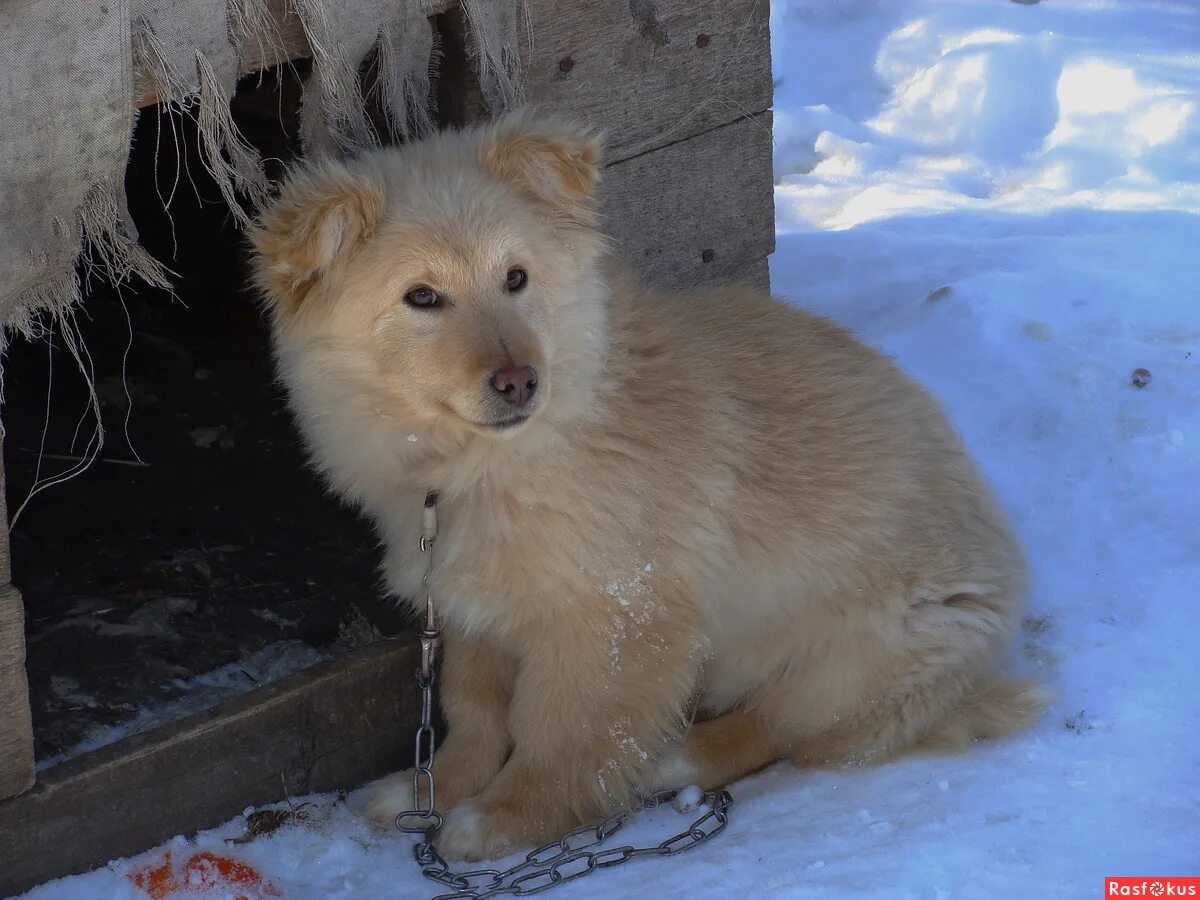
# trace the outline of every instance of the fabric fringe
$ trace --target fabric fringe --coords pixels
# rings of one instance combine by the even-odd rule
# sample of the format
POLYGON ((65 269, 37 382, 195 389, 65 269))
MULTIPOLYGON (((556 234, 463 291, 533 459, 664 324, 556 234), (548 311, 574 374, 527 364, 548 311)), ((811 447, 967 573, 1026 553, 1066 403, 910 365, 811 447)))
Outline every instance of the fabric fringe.
MULTIPOLYGON (((42 282, 18 296, 7 321, 0 325, 0 355, 4 352, 10 339, 18 334, 32 339, 45 332, 47 319, 61 320, 81 299, 83 283, 98 274, 119 287, 136 277, 157 288, 171 290, 170 271, 153 257, 139 244, 126 208, 123 187, 97 184, 89 190, 77 213, 77 225, 81 248, 79 264, 60 276, 42 282)), ((3 386, 0 382, 0 402, 3 398, 3 386)))
POLYGON ((244 61, 250 56, 251 46, 257 51, 257 61, 271 66, 275 61, 284 59, 286 51, 284 41, 272 11, 266 0, 227 0, 228 27, 231 41, 239 50, 240 59, 244 61))
MULTIPOLYGON (((96 372, 91 355, 85 343, 76 318, 76 306, 69 306, 52 312, 43 313, 43 318, 49 318, 43 334, 51 342, 55 333, 59 335, 63 346, 73 359, 84 384, 88 399, 87 408, 77 423, 71 446, 73 452, 85 419, 90 414, 92 421, 92 430, 78 460, 66 469, 45 477, 41 475, 42 458, 40 452, 34 475, 34 481, 23 500, 16 506, 9 523, 9 534, 15 529, 24 511, 37 494, 67 482, 85 473, 100 456, 105 442, 106 432, 103 422, 99 395, 96 388, 96 372)), ((53 355, 48 376, 53 381, 53 355)), ((0 377, 0 396, 3 391, 3 381, 0 377)), ((45 414, 51 415, 48 405, 45 414)))
POLYGON ((521 38, 524 30, 527 44, 531 43, 529 14, 524 0, 462 0, 462 8, 467 21, 468 41, 484 99, 493 115, 522 105, 526 98, 526 81, 524 67, 521 60, 521 38))
POLYGON ((219 83, 209 60, 197 51, 196 58, 200 87, 196 117, 201 143, 203 164, 214 179, 235 217, 242 226, 249 225, 253 217, 252 211, 265 203, 269 195, 261 158, 255 148, 247 142, 233 122, 229 98, 219 83), (245 209, 238 195, 239 190, 250 200, 250 210, 245 209))
POLYGON ((147 22, 134 33, 134 52, 137 63, 149 73, 159 102, 194 116, 199 131, 201 164, 212 177, 238 223, 244 226, 252 221, 254 210, 266 201, 269 192, 261 158, 236 127, 229 102, 231 92, 223 86, 210 60, 199 50, 195 51, 193 72, 186 76, 174 69, 163 46, 147 22))
POLYGON ((419 0, 403 0, 404 13, 385 22, 376 48, 377 58, 378 84, 392 137, 399 141, 406 141, 426 135, 434 130, 435 124, 430 104, 431 77, 437 66, 438 56, 432 28, 419 0))
POLYGON ((121 286, 136 276, 154 287, 170 290, 170 271, 147 252, 138 241, 132 221, 128 215, 123 186, 118 191, 103 185, 96 185, 88 194, 79 212, 80 227, 83 237, 85 276, 90 278, 97 270, 114 285, 121 286))
POLYGON ((358 79, 358 66, 361 61, 344 52, 331 23, 322 0, 293 0, 312 53, 312 72, 304 90, 301 113, 301 138, 306 154, 340 153, 350 154, 379 143, 378 136, 366 115, 358 79))
MULTIPOLYGON (((63 314, 81 299, 80 282, 77 272, 73 269, 68 273, 41 282, 14 299, 14 304, 7 312, 9 317, 0 328, 0 356, 4 353, 11 339, 18 336, 33 340, 45 334, 45 321, 63 314)), ((3 366, 0 364, 0 404, 4 398, 3 366)))

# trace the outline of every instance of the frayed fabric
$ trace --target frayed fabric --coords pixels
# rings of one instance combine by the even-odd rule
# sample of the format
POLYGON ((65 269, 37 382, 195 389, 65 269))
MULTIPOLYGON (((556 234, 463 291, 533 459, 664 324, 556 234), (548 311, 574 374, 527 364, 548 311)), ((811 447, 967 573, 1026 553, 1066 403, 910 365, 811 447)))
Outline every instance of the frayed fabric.
POLYGON ((378 88, 382 93, 382 104, 393 140, 405 141, 419 138, 433 132, 435 125, 429 102, 432 73, 439 59, 435 45, 433 31, 419 0, 400 0, 401 13, 384 22, 378 38, 377 59, 378 88))
POLYGON ((6 6, 0 14, 0 106, 0 222, 0 325, 5 333, 15 329, 30 334, 40 313, 60 314, 80 298, 75 264, 85 243, 91 246, 91 265, 119 279, 134 274, 161 281, 162 269, 139 248, 126 209, 123 178, 134 117, 131 70, 127 63, 131 23, 129 0, 99 4, 83 0, 35 0, 6 6))
POLYGON ((520 106, 526 100, 524 69, 522 63, 521 45, 523 40, 528 42, 529 16, 524 0, 463 0, 462 6, 468 25, 468 42, 480 83, 481 91, 490 111, 495 114, 520 106))
MULTIPOLYGON (((247 224, 270 193, 261 157, 235 126, 229 104, 240 74, 284 59, 280 24, 265 0, 25 0, 0 5, 0 78, 7 87, 0 99, 0 256, 0 353, 11 334, 36 335, 46 322, 59 321, 81 297, 80 275, 123 283, 135 277, 157 287, 170 288, 169 268, 142 249, 127 209, 124 176, 136 115, 135 83, 149 87, 158 101, 196 118, 200 159, 239 223, 247 224)), ((306 155, 345 155, 390 140, 410 140, 432 132, 431 75, 438 54, 423 0, 287 0, 287 14, 297 16, 312 49, 313 69, 302 98, 301 137, 306 155), (360 72, 372 58, 383 123, 373 124, 362 90, 360 72)), ((524 95, 519 52, 525 14, 522 0, 475 0, 466 4, 469 34, 484 95, 493 112, 518 104, 524 95)), ((161 198, 166 206, 174 188, 161 198)))

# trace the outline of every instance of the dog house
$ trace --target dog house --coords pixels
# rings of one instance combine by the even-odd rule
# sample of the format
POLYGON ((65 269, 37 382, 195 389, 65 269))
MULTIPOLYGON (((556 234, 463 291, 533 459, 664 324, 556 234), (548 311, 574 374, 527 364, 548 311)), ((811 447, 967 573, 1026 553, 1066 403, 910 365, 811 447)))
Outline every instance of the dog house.
POLYGON ((0 895, 226 820, 247 806, 356 784, 403 765, 416 703, 407 622, 378 596, 377 548, 368 527, 325 495, 307 471, 272 378, 261 321, 244 279, 240 230, 291 156, 348 153, 379 142, 400 142, 528 102, 567 112, 604 130, 607 162, 600 189, 606 230, 618 252, 664 287, 739 281, 765 285, 773 237, 768 11, 765 0, 357 0, 23 0, 0 9, 0 198, 0 322, 6 343, 0 481, 0 651, 0 895), (152 693, 160 702, 211 669, 245 684, 201 705, 157 703, 168 712, 126 727, 152 693), (94 739, 106 724, 120 739, 94 739))

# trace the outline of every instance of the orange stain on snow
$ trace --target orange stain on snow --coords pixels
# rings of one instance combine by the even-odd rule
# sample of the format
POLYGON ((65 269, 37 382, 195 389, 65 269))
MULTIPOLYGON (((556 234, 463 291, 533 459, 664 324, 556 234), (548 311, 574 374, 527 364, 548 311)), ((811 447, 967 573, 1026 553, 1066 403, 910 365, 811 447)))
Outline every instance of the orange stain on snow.
POLYGON ((158 864, 147 864, 129 873, 128 878, 152 900, 166 900, 182 892, 198 893, 219 891, 222 896, 231 896, 238 900, 264 900, 283 896, 283 892, 267 880, 252 866, 242 861, 208 851, 202 851, 191 856, 181 868, 176 868, 171 851, 167 850, 158 864))

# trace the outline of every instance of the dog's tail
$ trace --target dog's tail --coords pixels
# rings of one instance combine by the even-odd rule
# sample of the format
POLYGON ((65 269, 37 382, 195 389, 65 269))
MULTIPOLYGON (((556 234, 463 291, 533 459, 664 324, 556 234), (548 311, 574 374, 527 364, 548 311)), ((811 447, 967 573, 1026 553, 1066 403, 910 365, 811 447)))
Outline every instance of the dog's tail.
POLYGON ((1049 693, 1037 682, 1026 680, 1010 680, 994 677, 980 683, 952 712, 934 724, 918 743, 919 750, 945 750, 960 749, 977 740, 1001 737, 1029 727, 1037 720, 1051 700, 1049 693))

